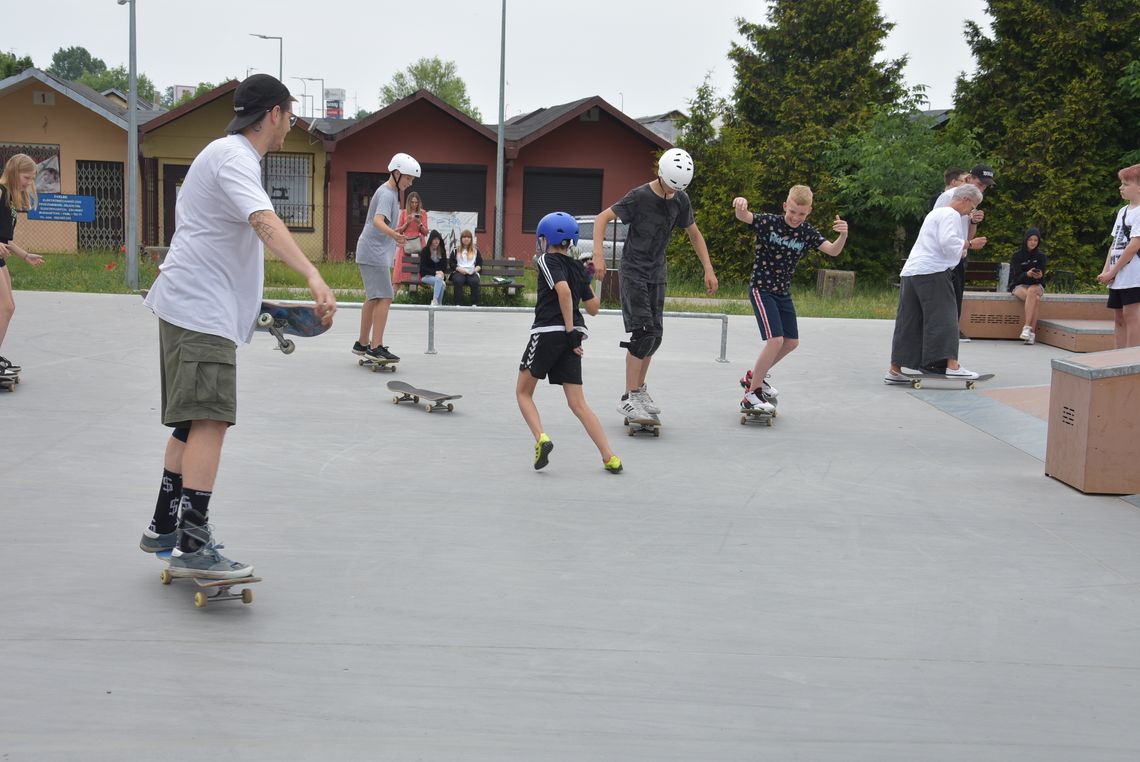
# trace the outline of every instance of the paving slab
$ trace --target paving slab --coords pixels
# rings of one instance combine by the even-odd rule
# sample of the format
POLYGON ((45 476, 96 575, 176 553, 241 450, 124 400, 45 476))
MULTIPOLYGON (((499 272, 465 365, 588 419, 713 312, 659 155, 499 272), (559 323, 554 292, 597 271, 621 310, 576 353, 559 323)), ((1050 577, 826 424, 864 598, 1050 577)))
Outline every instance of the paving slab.
MULTIPOLYGON (((1140 725, 1135 722, 1140 676, 1140 509, 1123 499, 1082 494, 1043 475, 1041 419, 975 391, 884 386, 892 322, 802 319, 800 348, 776 369, 781 411, 772 428, 739 425, 737 380, 761 347, 753 319, 732 317, 725 365, 717 320, 670 320, 648 382, 665 424, 660 438, 628 438, 615 409, 623 380, 620 317, 591 318, 584 387, 627 471, 611 476, 556 388, 540 385, 536 399, 555 448, 547 470, 532 470, 533 443, 514 402, 514 382, 531 320, 524 314, 438 313, 434 355, 427 355, 426 313, 394 310, 385 340, 404 359, 395 375, 364 372, 350 353, 360 313, 343 308, 331 330, 283 356, 264 333, 239 352, 239 423, 228 435, 211 514, 228 554, 257 567, 256 602, 194 609, 191 583, 159 584, 160 564, 136 548, 157 493, 167 432, 158 421, 157 325, 137 297, 16 292, 18 309, 3 352, 26 367, 22 385, 0 398, 0 514, 0 760, 200 759, 204 748, 238 759, 519 760, 1134 760, 1140 753, 1140 725), (449 415, 393 404, 385 383, 393 378, 464 396, 449 415)), ((977 340, 962 347, 963 365, 998 375, 986 389, 1047 386, 1057 348, 977 340)))

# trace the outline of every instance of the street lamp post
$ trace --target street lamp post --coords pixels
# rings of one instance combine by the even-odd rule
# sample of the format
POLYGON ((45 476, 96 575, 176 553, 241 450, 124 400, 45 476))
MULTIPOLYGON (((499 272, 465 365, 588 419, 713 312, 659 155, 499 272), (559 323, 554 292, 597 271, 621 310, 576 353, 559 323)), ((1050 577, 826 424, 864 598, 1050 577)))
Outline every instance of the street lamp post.
MULTIPOLYGON (((307 82, 305 81, 307 78, 293 76, 294 79, 302 80, 303 84, 302 86, 303 88, 302 103, 304 106, 304 99, 309 97, 307 93, 307 82)), ((311 111, 309 115, 311 118, 311 111)))
POLYGON ((126 279, 128 287, 133 291, 138 290, 139 285, 138 215, 139 202, 138 163, 138 128, 136 50, 136 7, 135 0, 117 0, 119 5, 129 4, 129 81, 128 104, 128 149, 127 178, 128 192, 125 219, 126 279))
POLYGON ((321 90, 320 94, 322 106, 321 107, 321 118, 326 118, 325 101, 325 87, 324 85, 325 81, 323 78, 311 77, 297 77, 300 79, 309 81, 320 82, 321 86, 321 90))
POLYGON ((501 37, 499 99, 497 138, 495 222, 495 235, 493 251, 494 259, 501 259, 503 250, 503 222, 504 174, 505 129, 504 122, 505 100, 505 43, 506 21, 506 0, 502 0, 501 37))
POLYGON ((278 79, 283 81, 283 37, 253 33, 248 33, 252 36, 264 39, 274 39, 278 41, 279 45, 279 74, 278 79))

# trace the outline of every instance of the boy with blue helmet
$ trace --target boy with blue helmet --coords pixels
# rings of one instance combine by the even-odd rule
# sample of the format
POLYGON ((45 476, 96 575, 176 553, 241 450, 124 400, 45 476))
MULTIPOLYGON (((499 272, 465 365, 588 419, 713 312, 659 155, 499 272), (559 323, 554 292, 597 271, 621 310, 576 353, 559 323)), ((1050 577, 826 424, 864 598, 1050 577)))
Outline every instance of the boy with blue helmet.
POLYGON ((533 262, 538 274, 537 297, 530 339, 521 359, 516 386, 516 396, 520 410, 536 441, 534 469, 543 469, 547 464, 554 444, 544 430, 533 397, 538 381, 549 376, 549 383, 562 386, 570 409, 579 419, 601 454, 605 471, 615 474, 622 471, 622 461, 612 451, 598 418, 585 400, 582 383, 581 358, 583 354, 582 342, 589 336, 579 308, 580 302, 592 316, 598 314, 599 300, 590 289, 590 280, 581 262, 568 255, 568 248, 579 241, 578 223, 566 212, 554 212, 543 217, 535 231, 540 253, 533 262))

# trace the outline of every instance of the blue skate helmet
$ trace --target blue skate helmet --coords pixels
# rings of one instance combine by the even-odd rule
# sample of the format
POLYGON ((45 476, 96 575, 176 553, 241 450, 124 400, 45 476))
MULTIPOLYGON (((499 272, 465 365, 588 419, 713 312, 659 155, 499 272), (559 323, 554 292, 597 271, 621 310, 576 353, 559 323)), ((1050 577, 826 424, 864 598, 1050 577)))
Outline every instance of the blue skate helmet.
MULTIPOLYGON (((579 240, 579 226, 575 219, 570 215, 564 212, 554 212, 548 214, 541 219, 536 229, 536 239, 545 238, 548 246, 553 245, 563 246, 567 240, 572 245, 576 245, 579 240)), ((542 245, 540 240, 538 245, 542 245)))

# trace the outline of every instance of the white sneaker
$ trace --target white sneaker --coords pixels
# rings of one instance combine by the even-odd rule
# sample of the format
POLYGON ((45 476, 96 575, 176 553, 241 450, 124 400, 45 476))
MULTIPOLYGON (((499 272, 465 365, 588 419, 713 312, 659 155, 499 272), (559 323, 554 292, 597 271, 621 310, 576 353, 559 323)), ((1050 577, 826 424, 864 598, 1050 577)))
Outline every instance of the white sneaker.
POLYGON ((661 410, 654 402, 648 393, 646 386, 644 384, 637 389, 633 390, 631 396, 636 395, 638 403, 644 411, 652 415, 659 415, 661 410))
POLYGON ((945 372, 945 376, 952 378, 975 379, 979 377, 980 374, 969 370, 961 366, 955 369, 947 368, 945 372))
POLYGON ((1025 341, 1026 345, 1031 345, 1035 344, 1036 336, 1035 332, 1031 331, 1028 337, 1025 341))
POLYGON ((890 370, 884 375, 883 380, 885 384, 909 383, 912 381, 901 373, 894 372, 893 370, 890 370))
POLYGON ((620 401, 617 409, 626 419, 639 421, 646 420, 651 420, 651 416, 640 404, 636 397, 631 394, 625 399, 620 401))
POLYGON ((1029 325, 1025 325, 1022 330, 1020 334, 1019 339, 1023 341, 1028 341, 1032 333, 1032 329, 1029 325))
POLYGON ((756 410, 761 412, 770 413, 775 411, 775 405, 763 398, 763 391, 759 396, 754 391, 750 391, 745 395, 740 404, 742 410, 756 410))
POLYGON ((440 302, 437 300, 433 298, 430 303, 431 306, 439 306, 440 302))
POLYGON ((765 397, 771 399, 778 397, 778 390, 771 386, 767 379, 770 376, 766 376, 761 387, 765 397))

